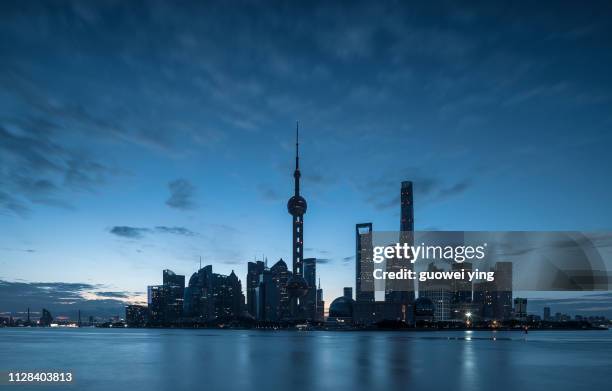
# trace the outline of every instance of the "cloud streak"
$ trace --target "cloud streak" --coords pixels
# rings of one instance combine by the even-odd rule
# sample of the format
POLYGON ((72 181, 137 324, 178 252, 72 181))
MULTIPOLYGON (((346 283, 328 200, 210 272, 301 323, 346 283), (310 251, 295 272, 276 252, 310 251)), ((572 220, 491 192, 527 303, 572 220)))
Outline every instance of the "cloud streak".
POLYGON ((141 239, 147 234, 169 234, 181 236, 195 236, 197 233, 184 227, 179 227, 157 226, 153 228, 149 228, 125 226, 114 226, 108 231, 112 234, 123 238, 132 239, 141 239))

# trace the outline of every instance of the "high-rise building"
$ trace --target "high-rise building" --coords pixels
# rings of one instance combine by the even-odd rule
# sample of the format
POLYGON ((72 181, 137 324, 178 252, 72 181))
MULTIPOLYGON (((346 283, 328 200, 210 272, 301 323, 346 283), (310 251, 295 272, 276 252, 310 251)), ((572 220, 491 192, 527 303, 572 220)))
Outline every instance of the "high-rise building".
POLYGON ((486 320, 507 320, 511 318, 512 312, 512 262, 497 262, 494 268, 490 270, 494 272, 495 277, 494 281, 482 281, 474 284, 474 304, 479 310, 479 315, 486 320))
POLYGON ((164 302, 165 307, 164 310, 164 322, 176 322, 183 314, 185 283, 185 276, 176 274, 172 271, 166 268, 163 272, 164 302))
POLYGON ((306 200, 300 194, 300 178, 301 174, 299 168, 299 129, 296 123, 296 151, 294 177, 294 194, 289 200, 287 206, 289 214, 292 216, 292 223, 293 239, 292 243, 293 251, 293 265, 292 276, 287 285, 288 292, 290 297, 290 306, 291 318, 298 318, 302 299, 308 293, 308 285, 303 276, 303 251, 304 247, 303 234, 304 226, 303 217, 306 212, 307 208, 306 200))
POLYGON ((165 289, 164 285, 155 285, 153 286, 148 286, 147 291, 147 302, 149 314, 149 319, 152 324, 162 324, 165 320, 165 295, 164 291, 165 289))
POLYGON ((304 262, 303 274, 308 286, 308 291, 303 301, 303 308, 304 314, 307 320, 313 321, 317 319, 317 297, 316 274, 316 258, 306 258, 302 261, 304 262))
POLYGON ((257 261, 255 262, 248 262, 248 268, 246 280, 246 290, 247 310, 250 315, 257 318, 257 301, 255 296, 257 287, 259 286, 260 281, 260 277, 266 267, 263 261, 257 261))
POLYGON ((511 318, 512 312, 512 262, 497 262, 495 266, 495 278, 494 282, 495 288, 495 317, 499 320, 506 320, 511 318))
POLYGON ((525 320, 527 317, 527 298, 515 298, 514 301, 514 317, 520 320, 525 320))
POLYGON ((373 257, 372 230, 372 223, 356 224, 356 244, 355 267, 356 269, 355 278, 356 302, 374 302, 375 298, 373 272, 374 268, 373 257))
POLYGON ((475 308, 477 308, 477 312, 473 314, 485 320, 496 319, 495 312, 495 286, 494 282, 485 281, 475 282, 474 287, 473 300, 475 308))
POLYGON ((224 319, 235 318, 241 316, 244 305, 244 298, 241 287, 241 282, 232 269, 232 271, 229 276, 222 275, 214 272, 212 276, 213 288, 212 298, 213 302, 215 319, 224 319))
MULTIPOLYGON (((392 280, 386 281, 385 292, 385 301, 402 305, 401 306, 400 320, 411 323, 413 312, 412 308, 415 298, 414 285, 414 281, 410 279, 404 279, 402 280, 392 280)), ((400 196, 400 226, 399 243, 412 246, 414 241, 413 185, 411 181, 404 181, 401 183, 400 196)), ((387 271, 393 272, 397 272, 405 268, 413 271, 413 264, 402 259, 396 259, 392 258, 387 260, 386 267, 387 271)))
POLYGON ((325 303, 323 299, 323 290, 321 287, 320 280, 319 278, 319 282, 317 292, 317 299, 316 320, 319 321, 323 321, 324 319, 324 309, 325 303))
MULTIPOLYGON (((451 319, 451 310, 453 298, 452 281, 444 280, 428 280, 419 283, 419 298, 427 298, 433 303, 434 309, 434 319, 437 321, 447 321, 451 319)), ((428 267, 428 272, 433 272, 442 271, 442 269, 437 268, 432 262, 428 267)))
POLYGON ((128 327, 142 327, 146 326, 147 320, 147 307, 140 305, 127 305, 125 308, 126 313, 125 315, 126 323, 128 327))
POLYGON ((400 199, 401 203, 400 218, 400 232, 414 232, 414 220, 413 197, 413 183, 410 181, 403 181, 401 184, 401 188, 400 199))
POLYGON ((474 312, 474 308, 472 298, 472 282, 469 280, 468 273, 472 271, 472 263, 465 262, 463 263, 453 263, 451 267, 453 272, 464 272, 465 278, 463 279, 455 279, 451 281, 452 292, 453 294, 451 308, 451 318, 457 320, 465 320, 465 314, 474 312))
POLYGON ((352 299, 353 294, 353 290, 352 287, 344 287, 343 290, 343 295, 344 297, 352 299))
POLYGON ((193 274, 189 281, 189 285, 185 290, 185 315, 196 321, 210 321, 218 319, 229 319, 241 316, 245 307, 244 302, 244 297, 242 290, 241 282, 233 271, 227 276, 212 272, 212 265, 207 265, 193 274))
POLYGON ((185 285, 185 276, 183 275, 179 275, 175 274, 172 270, 166 269, 164 270, 163 271, 163 285, 175 285, 184 287, 185 285))
POLYGON ((184 307, 184 315, 191 318, 195 321, 206 321, 214 319, 215 315, 213 296, 213 276, 212 265, 208 265, 200 268, 197 272, 193 273, 189 281, 188 286, 185 290, 184 307))
POLYGON ((548 321, 552 320, 551 319, 551 308, 549 307, 544 307, 543 312, 543 320, 548 321))
POLYGON ((279 296, 279 301, 277 319, 285 319, 291 317, 290 308, 290 298, 288 288, 288 283, 292 274, 288 269, 286 264, 282 258, 274 264, 270 269, 273 280, 277 287, 279 296))
POLYGON ((260 276, 260 281, 256 289, 255 294, 257 302, 257 311, 256 318, 261 321, 279 321, 281 312, 280 307, 280 291, 274 273, 269 269, 265 269, 260 276))

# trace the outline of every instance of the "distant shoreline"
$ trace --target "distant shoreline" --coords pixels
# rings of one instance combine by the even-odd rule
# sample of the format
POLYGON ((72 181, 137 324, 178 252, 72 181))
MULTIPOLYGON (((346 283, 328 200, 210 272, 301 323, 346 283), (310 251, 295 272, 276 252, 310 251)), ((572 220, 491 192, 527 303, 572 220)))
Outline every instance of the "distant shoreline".
POLYGON ((322 331, 329 332, 413 332, 417 333, 422 332, 443 332, 456 331, 460 332, 471 331, 510 332, 514 332, 528 334, 529 332, 548 331, 608 331, 611 329, 604 327, 570 327, 528 328, 526 333, 525 329, 508 327, 488 328, 483 327, 473 328, 386 328, 327 328, 323 327, 301 328, 290 327, 280 328, 259 328, 237 327, 150 327, 98 326, 68 327, 65 326, 51 327, 15 326, 6 326, 0 328, 1 329, 88 329, 153 330, 193 330, 256 331, 275 332, 279 331, 302 332, 322 331))

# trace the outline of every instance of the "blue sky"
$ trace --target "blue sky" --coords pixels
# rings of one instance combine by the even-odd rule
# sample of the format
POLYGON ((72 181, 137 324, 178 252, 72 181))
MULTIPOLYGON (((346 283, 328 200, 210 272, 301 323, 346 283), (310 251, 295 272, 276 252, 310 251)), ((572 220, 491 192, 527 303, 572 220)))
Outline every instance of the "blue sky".
POLYGON ((455 3, 407 5, 403 2, 340 4, 325 2, 304 5, 213 2, 173 5, 168 2, 5 2, 0 7, 0 277, 3 281, 80 283, 92 290, 135 294, 160 281, 163 267, 188 276, 196 270, 199 256, 221 274, 234 270, 244 280, 247 261, 267 256, 270 263, 291 257, 290 220, 285 204, 292 191, 294 123, 301 121, 303 194, 310 204, 305 219, 305 254, 319 258, 318 270, 328 303, 354 280, 354 224, 371 221, 378 230, 398 230, 400 181, 415 182, 415 225, 417 229, 468 230, 610 230, 611 210, 612 81, 611 6, 605 3, 539 2, 535 4, 486 3, 477 8, 460 8, 455 3))

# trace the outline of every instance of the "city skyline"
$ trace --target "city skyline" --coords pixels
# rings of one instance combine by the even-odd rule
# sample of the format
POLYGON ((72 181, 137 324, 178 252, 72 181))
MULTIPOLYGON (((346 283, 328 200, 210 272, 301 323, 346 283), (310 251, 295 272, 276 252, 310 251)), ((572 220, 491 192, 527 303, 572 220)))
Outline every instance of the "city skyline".
MULTIPOLYGON (((319 2, 307 10, 252 10, 255 17, 235 14, 228 5, 189 5, 179 10, 161 2, 150 7, 70 5, 51 7, 43 2, 31 2, 23 9, 7 3, 0 5, 1 53, 0 82, 0 287, 4 297, 1 312, 23 294, 59 302, 92 299, 86 306, 104 306, 114 300, 145 299, 144 287, 159 280, 159 270, 168 269, 189 276, 200 260, 228 276, 233 268, 244 282, 247 261, 266 256, 272 261, 293 259, 285 204, 292 191, 288 166, 294 156, 292 123, 301 120, 304 195, 309 204, 304 256, 316 257, 327 302, 342 295, 344 286, 354 286, 355 224, 372 222, 377 230, 398 230, 400 181, 415 182, 415 230, 609 230, 612 213, 608 199, 612 189, 607 170, 611 164, 610 69, 608 13, 561 4, 551 20, 546 5, 522 5, 503 15, 487 7, 470 12, 450 6, 440 16, 428 5, 394 8, 376 4, 357 4, 344 21, 341 8, 319 2), (200 23, 185 23, 193 13, 200 15, 200 23)), ((583 307, 612 312, 612 296, 602 293, 583 307)), ((550 300, 570 301, 560 294, 550 300)))

